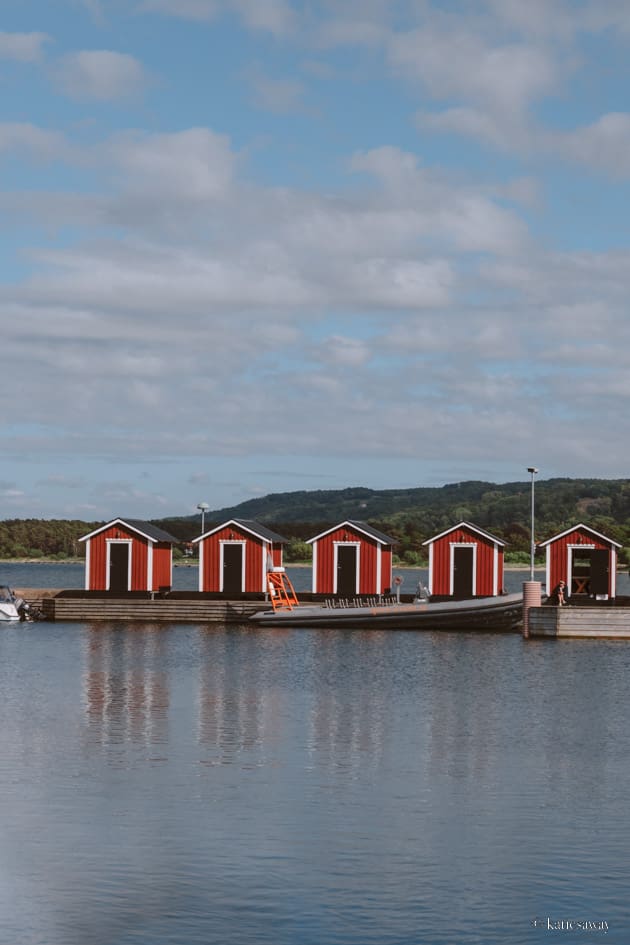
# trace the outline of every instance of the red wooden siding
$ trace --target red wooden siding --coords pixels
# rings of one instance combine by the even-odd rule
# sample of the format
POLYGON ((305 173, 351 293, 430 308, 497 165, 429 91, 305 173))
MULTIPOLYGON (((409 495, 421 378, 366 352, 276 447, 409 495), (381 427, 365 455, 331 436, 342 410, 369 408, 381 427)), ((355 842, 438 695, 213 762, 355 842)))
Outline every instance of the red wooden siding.
POLYGON ((130 540, 132 543, 130 547, 131 563, 131 585, 130 590, 147 590, 147 576, 148 544, 147 540, 120 525, 115 525, 99 533, 88 540, 89 552, 89 573, 87 577, 87 586, 89 590, 102 591, 106 590, 108 582, 107 565, 107 540, 130 540))
POLYGON ((586 551, 592 549, 609 551, 610 557, 608 579, 608 596, 615 597, 615 569, 616 559, 615 548, 611 543, 587 530, 577 527, 569 532, 559 536, 549 542, 546 547, 546 575, 547 585, 546 590, 549 595, 561 579, 565 581, 571 594, 571 582, 568 570, 570 546, 578 546, 572 549, 572 555, 579 551, 579 547, 584 547, 586 551))
MULTIPOLYGON (((245 543, 245 559, 244 563, 246 592, 260 592, 265 590, 263 568, 266 564, 266 558, 269 544, 251 533, 234 524, 230 524, 208 536, 199 543, 203 546, 203 567, 201 577, 200 590, 208 592, 217 592, 221 590, 221 542, 245 543)), ((282 566, 282 545, 273 547, 272 555, 275 566, 282 566)))
POLYGON ((172 583, 172 546, 167 543, 157 543, 153 545, 153 563, 152 590, 158 590, 163 587, 171 587, 172 583))
POLYGON ((391 546, 381 546, 381 587, 378 593, 383 593, 388 590, 391 592, 392 588, 392 577, 393 551, 391 546))
POLYGON ((383 593, 385 589, 391 588, 392 574, 392 554, 391 547, 381 545, 347 524, 332 531, 313 542, 314 565, 313 582, 314 593, 327 594, 335 594, 335 544, 346 544, 358 546, 359 572, 358 586, 356 593, 366 595, 383 593), (381 557, 381 574, 378 582, 378 560, 379 548, 381 557))
POLYGON ((86 566, 88 570, 86 577, 87 590, 104 591, 108 589, 107 561, 108 557, 108 540, 130 541, 131 571, 131 585, 128 589, 134 591, 158 590, 162 587, 170 587, 172 579, 172 547, 170 543, 152 543, 132 530, 117 523, 87 540, 86 566), (152 575, 148 576, 149 560, 149 549, 152 544, 152 575))
POLYGON ((131 590, 148 590, 148 551, 149 542, 131 533, 130 534, 133 540, 131 552, 132 556, 131 573, 131 590))
POLYGON ((503 586, 503 573, 504 551, 502 546, 498 546, 475 531, 464 527, 459 527, 436 539, 430 546, 432 551, 431 566, 431 591, 432 595, 449 596, 451 593, 452 545, 465 545, 476 546, 476 576, 473 590, 474 596, 493 596, 495 592, 495 564, 497 569, 496 584, 496 592, 501 593, 503 586))
POLYGON ((272 558, 274 567, 283 567, 283 545, 277 541, 272 544, 272 558))

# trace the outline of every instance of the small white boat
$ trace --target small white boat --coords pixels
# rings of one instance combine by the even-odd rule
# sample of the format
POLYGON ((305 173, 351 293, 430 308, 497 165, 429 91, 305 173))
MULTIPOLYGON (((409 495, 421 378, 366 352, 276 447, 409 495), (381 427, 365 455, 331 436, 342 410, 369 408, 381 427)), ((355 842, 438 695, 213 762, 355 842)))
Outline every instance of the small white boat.
POLYGON ((19 609, 22 603, 21 599, 17 598, 9 586, 0 586, 0 622, 17 621, 21 620, 19 609))

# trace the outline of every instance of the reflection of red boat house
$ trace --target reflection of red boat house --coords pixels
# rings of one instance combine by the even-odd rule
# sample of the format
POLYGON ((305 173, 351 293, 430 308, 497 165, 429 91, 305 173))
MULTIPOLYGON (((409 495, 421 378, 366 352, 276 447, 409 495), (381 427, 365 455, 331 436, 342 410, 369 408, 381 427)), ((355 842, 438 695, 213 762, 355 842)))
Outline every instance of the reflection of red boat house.
POLYGON ((233 594, 267 592, 267 570, 282 568, 283 549, 286 539, 255 521, 233 519, 207 531, 192 541, 199 544, 199 591, 233 594))
POLYGON ((172 586, 172 547, 178 540, 161 529, 145 521, 119 518, 108 523, 79 539, 86 543, 85 589, 92 591, 158 591, 168 589, 172 586))
POLYGON ((476 526, 466 522, 461 522, 423 543, 429 550, 429 593, 436 596, 463 599, 475 597, 496 596, 503 591, 504 552, 505 542, 476 526))
POLYGON ((313 593, 334 594, 347 598, 357 595, 368 595, 381 594, 391 589, 392 577, 392 547, 396 540, 363 522, 348 520, 308 540, 313 547, 313 593))
POLYGON ((614 598, 616 594, 616 575, 617 549, 622 548, 620 544, 583 524, 578 524, 539 544, 539 548, 544 548, 546 553, 546 590, 549 595, 561 580, 565 581, 567 588, 567 596, 583 595, 604 598, 614 598))

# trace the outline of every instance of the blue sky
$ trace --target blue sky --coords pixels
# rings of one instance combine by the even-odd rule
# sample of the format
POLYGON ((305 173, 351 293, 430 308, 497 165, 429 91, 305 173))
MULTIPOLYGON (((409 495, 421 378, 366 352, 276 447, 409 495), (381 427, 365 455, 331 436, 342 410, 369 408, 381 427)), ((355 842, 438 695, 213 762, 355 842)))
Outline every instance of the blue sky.
POLYGON ((217 508, 270 492, 363 485, 379 489, 467 480, 526 481, 526 466, 536 464, 544 476, 627 477, 629 469, 630 343, 630 236, 627 222, 630 191, 630 6, 614 0, 193 0, 22 0, 5 4, 0 25, 0 79, 3 107, 0 125, 0 290, 3 336, 0 517, 153 517, 191 513, 202 500, 217 508))

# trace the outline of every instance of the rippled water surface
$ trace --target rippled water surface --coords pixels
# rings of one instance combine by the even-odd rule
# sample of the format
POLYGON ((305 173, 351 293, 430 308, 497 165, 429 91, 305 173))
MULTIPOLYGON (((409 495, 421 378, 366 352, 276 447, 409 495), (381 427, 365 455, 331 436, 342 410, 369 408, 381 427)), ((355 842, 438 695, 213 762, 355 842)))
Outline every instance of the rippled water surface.
POLYGON ((549 942, 630 942, 629 904, 630 643, 524 641, 517 635, 336 631, 263 631, 236 627, 36 624, 5 627, 0 632, 0 939, 3 943, 55 945, 210 945, 363 945, 549 942), (549 931, 531 926, 534 919, 608 921, 608 935, 549 931))

